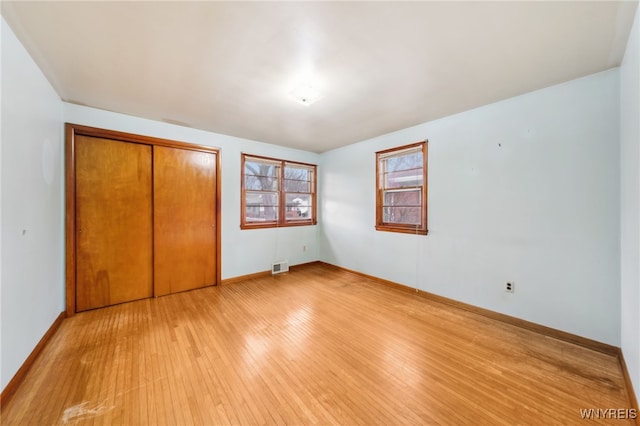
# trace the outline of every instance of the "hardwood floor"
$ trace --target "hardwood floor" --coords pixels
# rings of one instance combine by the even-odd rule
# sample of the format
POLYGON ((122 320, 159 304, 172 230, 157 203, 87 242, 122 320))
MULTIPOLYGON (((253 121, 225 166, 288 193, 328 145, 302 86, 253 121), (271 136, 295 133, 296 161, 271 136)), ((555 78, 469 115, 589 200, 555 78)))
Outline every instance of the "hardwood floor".
MULTIPOLYGON (((538 425, 583 423, 580 409, 628 409, 629 399, 617 358, 441 304, 318 263, 281 275, 258 278, 226 286, 212 287, 85 312, 65 320, 7 405, 2 408, 2 425, 101 424, 350 424, 538 425)), ((588 424, 634 424, 630 419, 612 420, 599 418, 588 424)))

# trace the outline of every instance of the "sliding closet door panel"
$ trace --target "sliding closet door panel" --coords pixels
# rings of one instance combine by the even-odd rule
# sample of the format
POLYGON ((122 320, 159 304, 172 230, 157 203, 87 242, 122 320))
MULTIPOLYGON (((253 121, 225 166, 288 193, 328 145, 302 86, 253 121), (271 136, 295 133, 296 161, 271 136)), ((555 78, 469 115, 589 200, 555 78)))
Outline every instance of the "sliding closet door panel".
POLYGON ((153 295, 152 224, 152 155, 151 146, 78 135, 75 142, 76 192, 76 310, 81 311, 149 297, 153 295))
POLYGON ((216 284, 216 153, 159 146, 154 146, 154 260, 155 292, 156 296, 188 290, 216 284))

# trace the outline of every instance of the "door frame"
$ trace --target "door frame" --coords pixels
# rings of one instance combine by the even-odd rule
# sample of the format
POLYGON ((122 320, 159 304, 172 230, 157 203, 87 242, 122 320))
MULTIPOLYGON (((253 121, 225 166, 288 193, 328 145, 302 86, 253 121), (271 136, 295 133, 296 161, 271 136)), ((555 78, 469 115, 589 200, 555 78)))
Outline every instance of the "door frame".
POLYGON ((216 286, 221 282, 221 161, 219 148, 122 132, 69 123, 65 123, 65 276, 66 308, 65 313, 68 318, 76 314, 76 251, 75 242, 76 228, 75 155, 75 136, 79 135, 154 146, 161 146, 192 150, 216 154, 216 222, 215 226, 216 246, 216 286))

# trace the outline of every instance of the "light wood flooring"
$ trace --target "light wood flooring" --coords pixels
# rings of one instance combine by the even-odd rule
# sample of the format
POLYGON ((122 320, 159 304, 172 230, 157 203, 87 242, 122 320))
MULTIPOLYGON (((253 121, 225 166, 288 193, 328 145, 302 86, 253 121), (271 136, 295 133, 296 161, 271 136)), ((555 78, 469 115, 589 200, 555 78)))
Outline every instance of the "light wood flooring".
POLYGON ((2 412, 1 424, 189 425, 328 424, 366 425, 435 424, 450 425, 633 424, 632 420, 581 420, 581 409, 629 408, 629 400, 617 358, 545 336, 373 282, 362 277, 320 264, 311 264, 288 273, 119 305, 78 314, 64 321, 2 412))

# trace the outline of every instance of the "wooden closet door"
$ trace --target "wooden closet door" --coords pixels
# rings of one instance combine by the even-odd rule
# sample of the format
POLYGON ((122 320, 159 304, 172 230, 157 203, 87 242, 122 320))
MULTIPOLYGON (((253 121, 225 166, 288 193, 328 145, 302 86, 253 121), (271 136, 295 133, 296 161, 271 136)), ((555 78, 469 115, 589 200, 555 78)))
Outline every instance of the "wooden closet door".
POLYGON ((78 135, 75 142, 76 218, 76 312, 144 298, 151 297, 153 292, 152 271, 152 156, 151 146, 78 135))
POLYGON ((155 284, 154 291, 156 296, 179 292, 216 284, 216 167, 217 161, 215 153, 160 146, 154 146, 154 268, 155 284))

